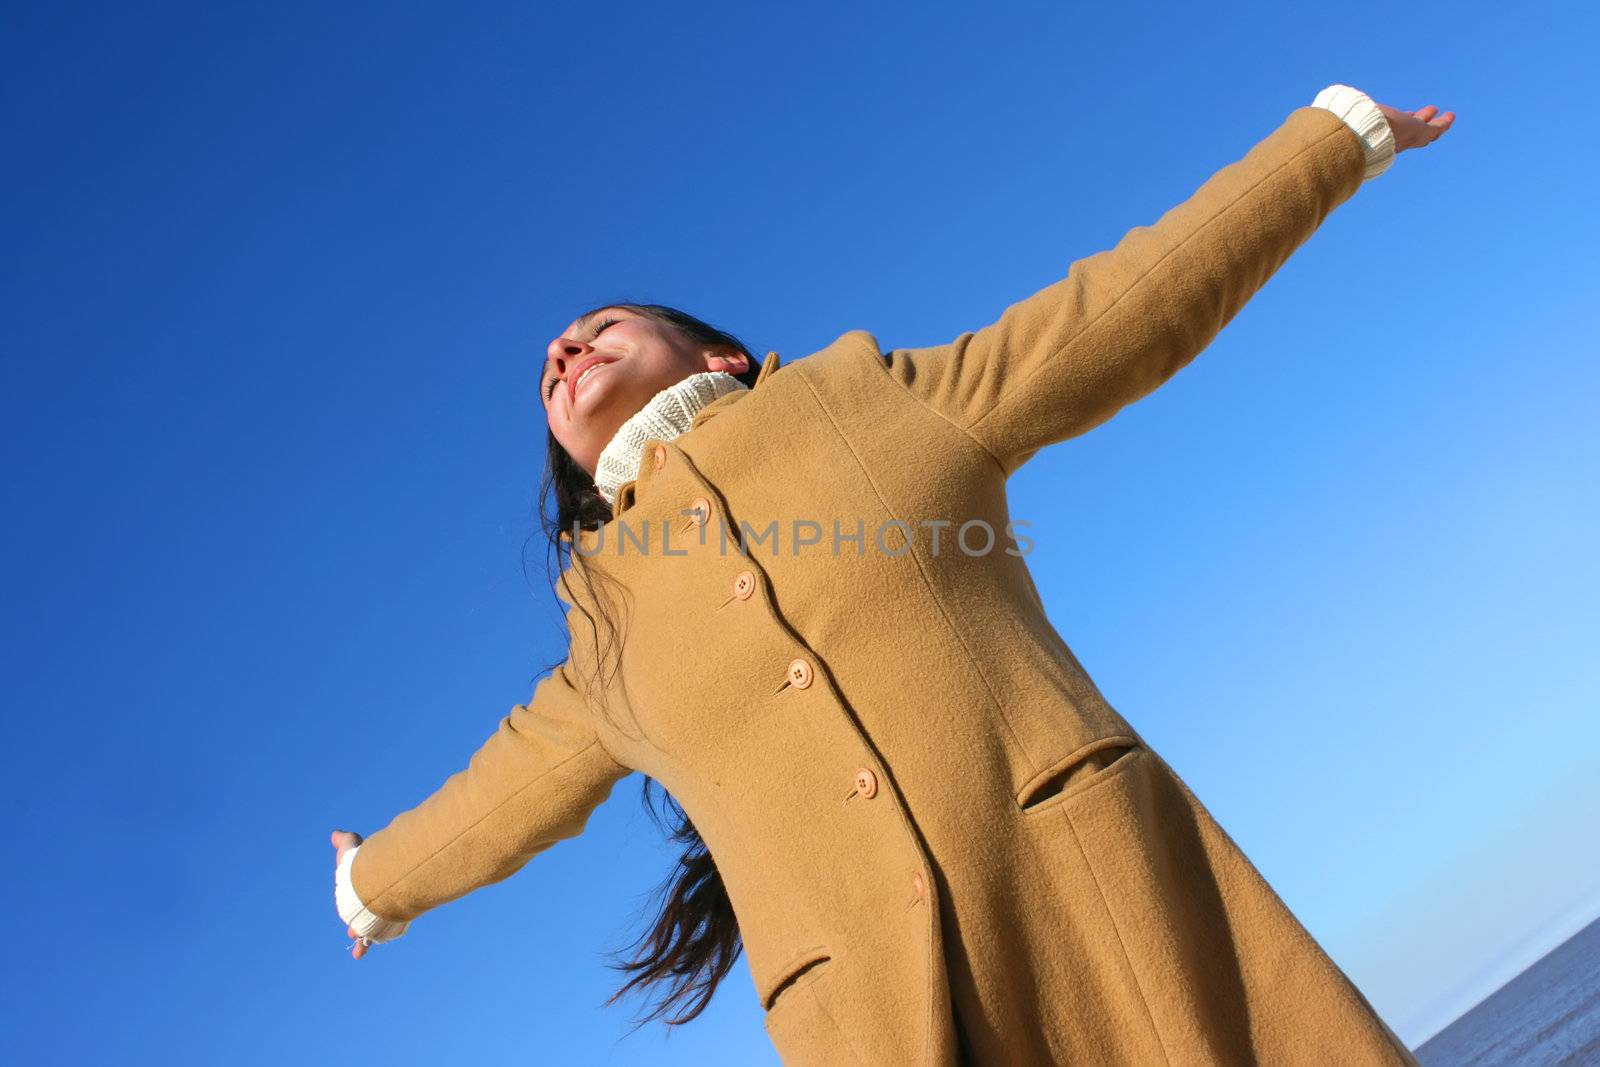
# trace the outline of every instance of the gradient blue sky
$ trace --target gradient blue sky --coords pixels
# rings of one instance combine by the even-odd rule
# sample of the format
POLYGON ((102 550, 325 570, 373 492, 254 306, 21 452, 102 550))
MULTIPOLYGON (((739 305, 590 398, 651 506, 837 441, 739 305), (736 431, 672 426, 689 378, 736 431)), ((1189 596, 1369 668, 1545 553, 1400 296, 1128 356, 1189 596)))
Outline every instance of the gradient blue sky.
POLYGON ((1012 513, 1034 523, 1033 569, 1054 621, 1111 701, 1157 744, 1330 953, 1414 1045, 1600 911, 1600 663, 1594 655, 1600 523, 1592 68, 1596 16, 1578 4, 1402 10, 1378 3, 1114 8, 1103 4, 510 5, 10 5, 0 37, 4 171, 5 678, 4 1058, 14 1062, 775 1063, 743 959, 705 1017, 669 1038, 599 1004, 618 982, 602 954, 625 947, 673 856, 627 778, 589 826, 511 879, 420 919, 406 940, 353 964, 331 903, 331 827, 375 830, 458 768, 563 649, 533 517, 544 430, 533 383, 546 341, 584 306, 624 298, 676 303, 794 360, 859 327, 890 347, 938 343, 977 326, 1175 204, 1335 80, 1402 108, 1434 102, 1460 115, 1441 144, 1410 154, 1339 209, 1193 365, 1095 432, 1045 451, 1012 480, 1012 513))

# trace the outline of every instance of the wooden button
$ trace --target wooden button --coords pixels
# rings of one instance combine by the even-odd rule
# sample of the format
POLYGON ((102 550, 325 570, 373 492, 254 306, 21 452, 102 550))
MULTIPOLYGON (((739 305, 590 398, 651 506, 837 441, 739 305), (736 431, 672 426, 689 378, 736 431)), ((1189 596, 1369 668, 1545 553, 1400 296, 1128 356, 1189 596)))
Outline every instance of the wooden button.
POLYGON ((755 577, 751 571, 746 570, 739 573, 736 578, 733 587, 734 595, 742 600, 747 599, 753 594, 756 586, 755 577))
POLYGON ((709 500, 703 497, 693 499, 689 510, 694 511, 693 520, 694 525, 703 527, 709 518, 711 507, 709 500))
POLYGON ((877 778, 869 768, 860 768, 855 773, 854 781, 858 794, 864 798, 870 799, 877 793, 877 778))
POLYGON ((787 676, 789 681, 795 688, 804 689, 810 685, 813 679, 813 667, 805 660, 797 657, 788 665, 787 676))
POLYGON ((660 470, 665 466, 667 459, 667 451, 664 445, 658 444, 654 448, 652 454, 653 466, 655 470, 660 470))

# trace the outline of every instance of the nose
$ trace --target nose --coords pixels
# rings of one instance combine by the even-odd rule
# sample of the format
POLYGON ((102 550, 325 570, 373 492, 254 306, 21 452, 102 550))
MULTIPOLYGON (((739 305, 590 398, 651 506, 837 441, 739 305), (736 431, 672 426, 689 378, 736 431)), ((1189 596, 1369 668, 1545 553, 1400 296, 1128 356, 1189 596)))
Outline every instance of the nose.
POLYGON ((569 367, 575 362, 594 350, 586 343, 565 337, 558 337, 548 345, 547 354, 557 377, 564 378, 569 367))

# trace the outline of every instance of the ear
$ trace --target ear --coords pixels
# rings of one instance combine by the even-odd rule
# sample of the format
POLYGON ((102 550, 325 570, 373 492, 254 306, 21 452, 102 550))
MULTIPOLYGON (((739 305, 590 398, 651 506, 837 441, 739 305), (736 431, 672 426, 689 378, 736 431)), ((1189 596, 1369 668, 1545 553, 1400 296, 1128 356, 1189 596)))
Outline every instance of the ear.
POLYGON ((735 375, 745 372, 750 366, 749 357, 732 346, 720 345, 705 350, 707 370, 719 370, 735 375))

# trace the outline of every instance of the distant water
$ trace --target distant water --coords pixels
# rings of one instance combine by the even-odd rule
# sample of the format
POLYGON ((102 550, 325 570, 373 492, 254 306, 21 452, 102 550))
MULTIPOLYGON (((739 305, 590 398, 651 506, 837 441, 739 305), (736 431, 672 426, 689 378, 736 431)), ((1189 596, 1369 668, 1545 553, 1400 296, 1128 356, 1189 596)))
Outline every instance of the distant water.
POLYGON ((1414 1051, 1424 1067, 1539 1067, 1600 1065, 1600 920, 1595 921, 1567 940, 1414 1051))

